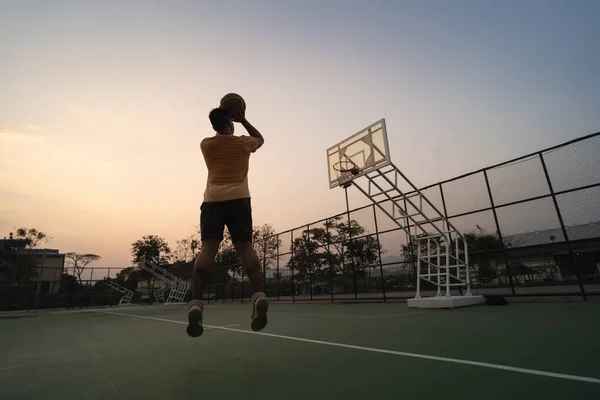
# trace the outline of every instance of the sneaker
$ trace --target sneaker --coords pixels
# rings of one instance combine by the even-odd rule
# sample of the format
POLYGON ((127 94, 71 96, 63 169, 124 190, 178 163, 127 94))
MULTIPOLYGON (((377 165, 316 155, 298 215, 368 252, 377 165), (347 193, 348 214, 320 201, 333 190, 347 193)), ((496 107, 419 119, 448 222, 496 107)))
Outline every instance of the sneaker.
POLYGON ((263 292, 256 292, 252 297, 253 304, 253 308, 251 326, 252 331, 259 331, 265 328, 267 324, 267 312, 269 305, 268 300, 263 292))
POLYGON ((188 325, 186 330, 187 334, 191 337, 200 337, 203 333, 202 319, 203 313, 203 302, 199 300, 193 300, 189 303, 188 310, 188 325))

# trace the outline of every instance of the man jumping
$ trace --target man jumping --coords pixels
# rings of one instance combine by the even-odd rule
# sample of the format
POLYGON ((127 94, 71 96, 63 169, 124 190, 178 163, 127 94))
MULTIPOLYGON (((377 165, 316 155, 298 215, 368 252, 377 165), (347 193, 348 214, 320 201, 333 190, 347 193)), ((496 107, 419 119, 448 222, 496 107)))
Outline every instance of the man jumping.
POLYGON ((202 140, 201 148, 208 171, 208 177, 202 205, 200 220, 202 248, 194 263, 192 286, 192 300, 189 304, 187 334, 192 337, 197 337, 203 334, 202 318, 204 305, 202 299, 206 282, 223 237, 224 227, 228 228, 233 244, 251 284, 253 293, 252 302, 251 328, 255 331, 263 330, 267 323, 267 312, 269 304, 265 294, 260 272, 260 262, 252 246, 253 229, 251 203, 248 181, 249 157, 264 144, 264 139, 259 131, 249 123, 242 112, 231 112, 222 108, 215 108, 208 115, 216 135, 202 140), (242 124, 250 136, 234 136, 234 120, 242 124))

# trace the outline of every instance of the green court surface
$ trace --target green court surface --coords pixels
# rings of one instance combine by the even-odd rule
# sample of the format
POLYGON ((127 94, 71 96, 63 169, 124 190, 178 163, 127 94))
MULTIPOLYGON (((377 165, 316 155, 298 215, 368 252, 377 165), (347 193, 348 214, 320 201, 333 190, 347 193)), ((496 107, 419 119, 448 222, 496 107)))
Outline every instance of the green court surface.
POLYGON ((250 331, 250 304, 208 305, 205 311, 205 333, 199 338, 190 338, 185 335, 186 306, 135 306, 69 311, 39 312, 28 318, 0 318, 0 399, 383 399, 600 399, 600 302, 576 302, 571 303, 527 303, 436 311, 422 311, 407 308, 406 304, 271 304, 268 327, 258 334, 250 331))

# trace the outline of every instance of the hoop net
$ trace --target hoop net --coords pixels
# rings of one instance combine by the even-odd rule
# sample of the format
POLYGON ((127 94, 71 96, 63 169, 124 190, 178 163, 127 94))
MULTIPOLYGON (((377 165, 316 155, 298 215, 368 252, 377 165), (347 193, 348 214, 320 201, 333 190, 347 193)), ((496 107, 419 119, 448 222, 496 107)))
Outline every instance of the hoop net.
POLYGON ((360 171, 356 164, 348 160, 340 161, 334 164, 333 167, 336 172, 338 182, 341 187, 346 188, 350 186, 354 178, 360 171))

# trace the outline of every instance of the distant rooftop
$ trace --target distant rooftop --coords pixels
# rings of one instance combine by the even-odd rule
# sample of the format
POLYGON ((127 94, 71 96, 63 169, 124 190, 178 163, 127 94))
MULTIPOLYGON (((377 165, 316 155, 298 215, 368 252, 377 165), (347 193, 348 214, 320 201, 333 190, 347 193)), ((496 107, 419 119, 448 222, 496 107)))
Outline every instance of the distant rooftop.
MULTIPOLYGON (((506 246, 516 247, 527 246, 532 246, 557 242, 564 242, 565 240, 561 227, 550 229, 504 236, 503 235, 503 240, 506 246)), ((600 221, 597 221, 587 224, 566 226, 566 230, 569 240, 572 241, 587 239, 600 238, 600 221)))

